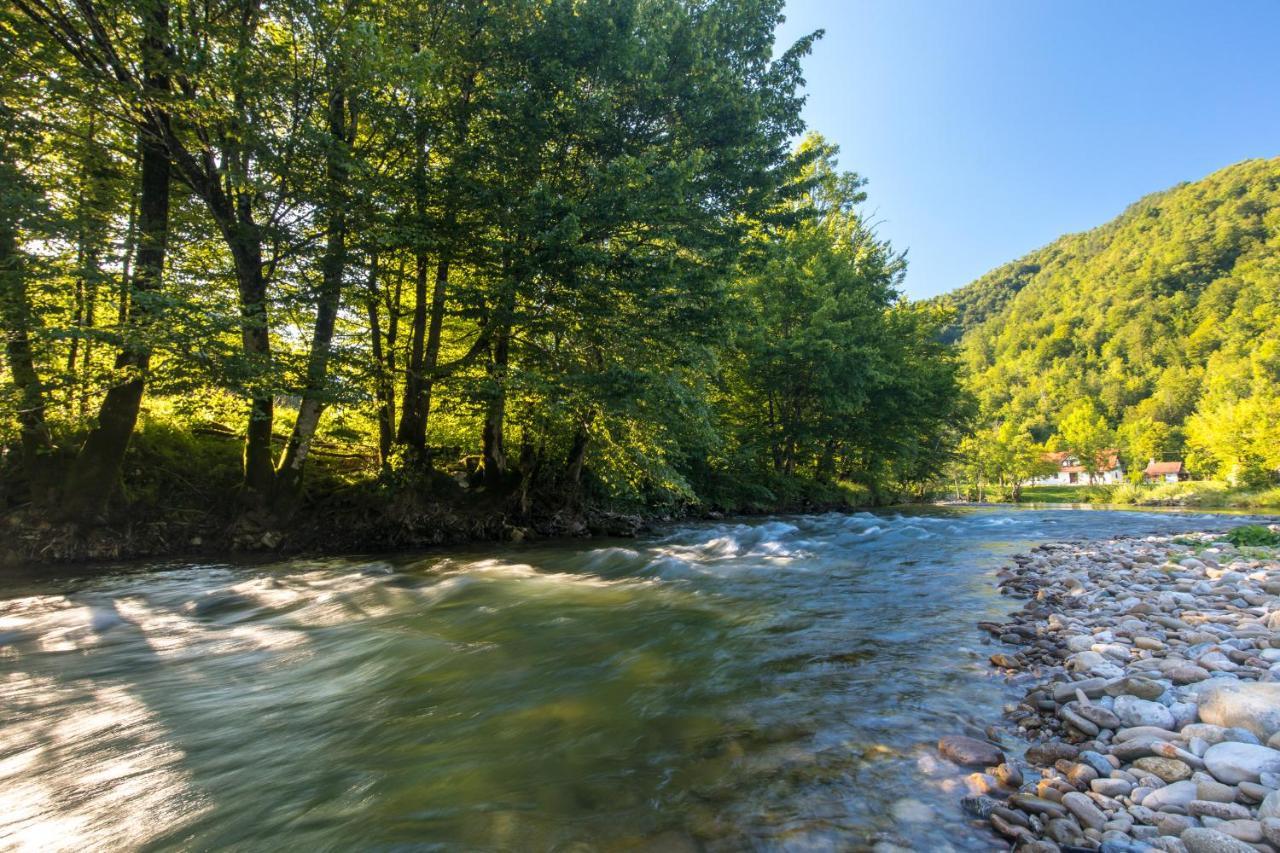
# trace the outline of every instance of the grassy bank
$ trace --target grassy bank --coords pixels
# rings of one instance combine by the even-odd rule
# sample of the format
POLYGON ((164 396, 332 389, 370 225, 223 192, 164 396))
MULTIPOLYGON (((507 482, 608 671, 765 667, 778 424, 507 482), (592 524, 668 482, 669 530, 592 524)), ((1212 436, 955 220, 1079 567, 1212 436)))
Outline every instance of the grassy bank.
POLYGON ((1178 483, 1098 485, 1084 486, 1036 486, 1023 488, 1021 499, 1023 503, 1044 503, 1077 504, 1084 503, 1147 506, 1178 506, 1216 508, 1255 508, 1280 509, 1280 487, 1259 490, 1239 489, 1219 481, 1187 481, 1178 483))

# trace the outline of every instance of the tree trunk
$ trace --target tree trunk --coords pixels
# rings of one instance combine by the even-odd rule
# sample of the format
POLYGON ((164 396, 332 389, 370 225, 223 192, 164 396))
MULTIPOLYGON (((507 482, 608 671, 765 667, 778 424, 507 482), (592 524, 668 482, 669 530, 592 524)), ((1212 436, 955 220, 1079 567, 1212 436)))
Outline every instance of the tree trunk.
POLYGON ((66 367, 68 394, 68 409, 75 412, 80 419, 86 418, 89 403, 93 336, 88 332, 94 328, 97 291, 101 277, 100 260, 102 245, 106 238, 106 226, 97 207, 103 201, 102 184, 106 177, 102 162, 106 155, 96 147, 97 129, 97 113, 91 106, 83 149, 79 155, 79 195, 77 207, 76 274, 74 294, 74 313, 72 322, 75 332, 70 338, 66 367))
POLYGON ((433 286, 426 343, 422 368, 421 399, 422 429, 422 440, 425 445, 426 429, 430 414, 432 398, 441 347, 442 332, 450 263, 447 256, 441 258, 437 264, 433 286))
MULTIPOLYGON (((425 453, 428 420, 440 349, 442 326, 451 257, 446 246, 438 256, 428 316, 427 294, 428 260, 426 252, 420 250, 416 256, 415 306, 413 319, 412 346, 406 377, 404 397, 397 441, 417 452, 419 459, 430 462, 425 453)), ((413 179, 416 214, 420 221, 429 221, 430 209, 426 174, 427 170, 428 126, 420 117, 415 133, 415 149, 420 153, 414 165, 413 179)), ((461 84, 459 106, 462 111, 455 129, 457 145, 462 145, 467 138, 469 119, 467 111, 474 85, 474 73, 461 84)), ((440 230, 447 240, 453 240, 459 200, 453 192, 446 190, 444 215, 440 230)))
POLYGON ((566 479, 572 495, 576 496, 580 490, 581 484, 581 475, 583 470, 589 439, 588 428, 593 418, 588 418, 579 425, 575 432, 573 440, 566 462, 566 479))
POLYGON ((133 258, 136 250, 137 235, 138 199, 136 192, 131 200, 124 249, 124 255, 122 260, 117 310, 117 326, 122 329, 126 325, 130 306, 129 290, 131 285, 132 279, 133 258))
POLYGON ((410 364, 407 374, 403 410, 397 440, 420 452, 425 451, 427 428, 436 369, 438 365, 450 263, 446 256, 437 261, 428 313, 426 301, 426 282, 427 274, 426 257, 420 256, 418 260, 417 278, 415 290, 416 301, 413 324, 413 339, 410 364))
MULTIPOLYGON (((10 380, 17 394, 23 470, 27 480, 30 499, 37 505, 46 505, 53 500, 52 441, 45 419, 45 396, 43 384, 36 369, 31 344, 33 317, 26 287, 25 269, 19 249, 15 199, 3 198, 0 202, 0 317, 5 335, 5 353, 8 364, 10 380)), ((20 192, 14 180, 18 171, 9 161, 4 136, 0 133, 0 192, 20 192)), ((0 118, 9 112, 0 104, 0 118)))
POLYGON ((822 452, 819 458, 816 473, 816 479, 821 482, 828 483, 834 481, 836 469, 835 462, 836 440, 830 439, 824 443, 822 452))
POLYGON ((420 452, 425 448, 426 416, 423 406, 424 355, 427 320, 427 294, 428 260, 427 255, 419 253, 415 259, 415 300, 411 331, 410 353, 407 365, 401 415, 396 439, 398 443, 420 452))
POLYGON ((300 499, 304 466, 325 404, 327 374, 346 264, 346 240, 348 225, 346 213, 347 149, 351 141, 348 125, 345 93, 339 85, 329 97, 328 133, 330 145, 327 160, 328 201, 329 206, 325 252, 322 261, 322 281, 307 370, 307 386, 303 395, 298 416, 281 462, 276 482, 276 511, 283 518, 287 518, 295 510, 300 499))
POLYGON ((389 317, 386 338, 388 352, 384 352, 384 334, 380 323, 378 299, 378 254, 371 255, 367 285, 366 308, 370 332, 371 353, 374 372, 374 387, 379 433, 379 462, 383 467, 388 464, 394 438, 394 390, 393 371, 389 360, 393 358, 395 317, 389 317))
MULTIPOLYGON (((101 274, 99 266, 98 245, 90 246, 86 265, 87 269, 83 319, 83 328, 92 330, 96 327, 97 295, 101 274)), ((81 374, 79 378, 80 394, 78 402, 78 412, 81 418, 86 415, 89 403, 94 339, 91 334, 85 337, 81 362, 81 374)))
POLYGON ((531 509, 531 489, 540 464, 540 460, 529 440, 526 432, 522 439, 520 452, 517 463, 520 474, 518 513, 521 518, 527 518, 531 509))
POLYGON ((509 359, 509 332, 504 329, 498 333, 494 341, 492 357, 489 366, 489 377, 492 384, 491 396, 487 402, 482 438, 483 444, 483 468, 484 482, 491 487, 497 486, 505 480, 507 472, 507 461, 504 442, 504 430, 506 391, 506 377, 509 359))
MULTIPOLYGON (((125 453, 137 421, 151 355, 145 328, 156 311, 148 299, 137 300, 136 294, 155 292, 161 287, 167 243, 170 199, 170 159, 160 135, 144 129, 140 134, 140 178, 138 240, 128 315, 130 330, 116 361, 116 371, 124 380, 109 389, 100 407, 96 424, 82 445, 69 475, 62 511, 70 517, 90 522, 101 517, 118 482, 125 453)), ((170 87, 162 64, 168 40, 168 7, 166 2, 154 2, 147 17, 142 54, 146 75, 145 86, 162 97, 170 87)))
MULTIPOLYGON (((247 357, 261 367, 270 367, 271 353, 266 300, 267 296, 260 241, 255 237, 233 237, 233 254, 236 264, 240 302, 242 347, 247 357)), ((274 398, 270 390, 256 390, 252 395, 245 443, 243 488, 250 503, 269 502, 274 491, 275 471, 271 444, 273 432, 274 398)))

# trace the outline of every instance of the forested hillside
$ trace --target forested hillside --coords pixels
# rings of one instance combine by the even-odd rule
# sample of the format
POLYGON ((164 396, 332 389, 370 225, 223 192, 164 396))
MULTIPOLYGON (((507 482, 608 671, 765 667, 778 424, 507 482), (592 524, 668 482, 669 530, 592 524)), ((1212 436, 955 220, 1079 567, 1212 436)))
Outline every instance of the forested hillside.
POLYGON ((1040 441, 1075 449, 1065 433, 1076 433, 1075 443, 1119 446, 1129 467, 1141 467, 1151 458, 1186 459, 1196 473, 1254 485, 1274 480, 1280 459, 1280 159, 1244 161, 1197 181, 1143 198, 1110 223, 1086 233, 1065 236, 939 300, 956 311, 949 337, 960 339, 969 388, 979 402, 982 416, 969 463, 1027 468, 1040 441), (1005 457, 1005 462, 974 460, 983 452, 1005 457))
POLYGON ((311 516, 314 537, 368 522, 373 541, 431 542, 466 528, 493 535, 543 519, 550 530, 578 530, 583 507, 780 507, 852 480, 873 491, 926 480, 954 439, 955 363, 937 342, 939 313, 901 301, 902 258, 861 223, 861 179, 837 170, 834 147, 815 137, 801 144, 801 63, 813 39, 774 46, 783 3, 558 0, 409 4, 315 0, 142 0, 15 0, 0 12, 0 316, 6 345, 0 369, 0 500, 38 525, 172 524, 267 544, 311 516))

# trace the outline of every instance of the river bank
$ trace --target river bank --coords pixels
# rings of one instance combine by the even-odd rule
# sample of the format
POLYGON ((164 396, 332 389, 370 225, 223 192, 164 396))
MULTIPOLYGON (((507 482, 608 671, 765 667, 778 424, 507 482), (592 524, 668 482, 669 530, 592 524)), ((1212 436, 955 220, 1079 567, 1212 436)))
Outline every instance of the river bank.
POLYGON ((1203 480, 1153 484, 1105 484, 1066 486, 1028 486, 1021 489, 1020 502, 1036 504, 1098 504, 1122 506, 1242 509, 1280 509, 1280 487, 1253 489, 1233 487, 1224 482, 1203 480))
POLYGON ((1192 853, 1244 853, 1280 850, 1280 601, 1280 549, 1232 545, 1220 535, 1198 533, 1040 545, 999 573, 1002 592, 1029 599, 1008 621, 982 623, 981 628, 1017 650, 992 655, 990 663, 1027 691, 1021 702, 1007 708, 1006 720, 1020 736, 999 745, 961 737, 944 737, 938 747, 945 757, 978 770, 966 780, 971 792, 963 805, 1024 852, 1099 848, 1110 853, 1153 849, 1192 853))
POLYGON ((677 521, 713 521, 735 517, 747 518, 784 513, 850 512, 868 508, 866 491, 817 484, 768 502, 644 505, 539 500, 522 511, 512 496, 465 489, 452 481, 443 494, 409 489, 386 489, 370 483, 317 497, 287 522, 267 514, 245 513, 232 502, 201 506, 150 501, 95 525, 55 520, 46 512, 27 507, 0 514, 0 567, 36 564, 76 564, 148 559, 219 559, 246 556, 287 557, 401 551, 491 543, 519 543, 609 537, 632 538, 659 524, 677 521))

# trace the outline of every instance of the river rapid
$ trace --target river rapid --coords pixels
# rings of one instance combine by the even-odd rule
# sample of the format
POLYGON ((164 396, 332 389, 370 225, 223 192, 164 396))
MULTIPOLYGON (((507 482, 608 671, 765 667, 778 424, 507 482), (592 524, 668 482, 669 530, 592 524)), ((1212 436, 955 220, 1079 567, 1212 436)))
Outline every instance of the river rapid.
POLYGON ((638 540, 481 548, 407 556, 295 560, 267 565, 191 564, 120 568, 62 577, 34 571, 4 577, 0 615, 0 848, 52 850, 132 849, 349 850, 857 850, 883 839, 923 851, 1004 849, 959 810, 960 772, 935 756, 940 734, 982 732, 1013 693, 990 669, 977 620, 1000 620, 1013 606, 996 591, 993 573, 1008 556, 1041 542, 1223 528, 1222 516, 1124 511, 957 508, 914 512, 786 517, 673 527, 638 540))

